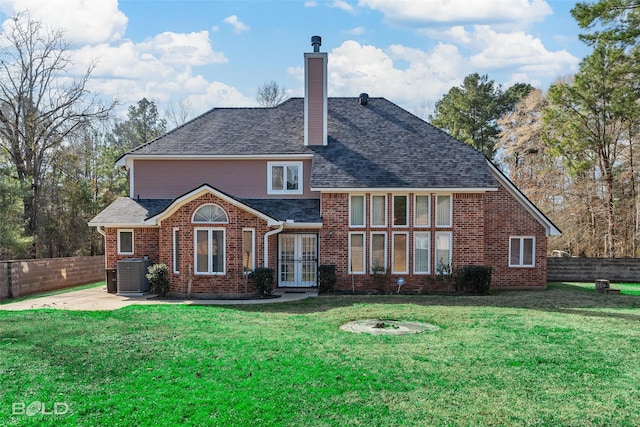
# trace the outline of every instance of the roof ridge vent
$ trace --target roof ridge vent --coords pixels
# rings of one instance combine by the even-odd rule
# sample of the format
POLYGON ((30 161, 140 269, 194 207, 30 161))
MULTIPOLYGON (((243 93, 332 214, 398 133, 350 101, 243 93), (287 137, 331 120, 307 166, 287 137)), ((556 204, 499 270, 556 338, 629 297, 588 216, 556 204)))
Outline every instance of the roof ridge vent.
POLYGON ((363 106, 367 106, 368 105, 369 95, 366 93, 361 93, 359 96, 358 101, 359 105, 363 106))

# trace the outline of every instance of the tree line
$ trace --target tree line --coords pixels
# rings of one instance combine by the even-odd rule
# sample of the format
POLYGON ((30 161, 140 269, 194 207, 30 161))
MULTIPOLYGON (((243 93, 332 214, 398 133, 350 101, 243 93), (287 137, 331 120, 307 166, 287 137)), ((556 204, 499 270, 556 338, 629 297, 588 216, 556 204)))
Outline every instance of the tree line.
MULTIPOLYGON (((582 62, 576 75, 559 78, 545 93, 523 82, 504 89, 486 75, 469 74, 459 87, 454 87, 437 102, 429 121, 479 150, 503 169, 513 182, 564 232, 562 236, 551 238, 549 248, 587 256, 637 256, 640 243, 640 201, 638 195, 638 143, 640 139, 640 78, 639 74, 640 0, 601 0, 595 3, 577 3, 571 13, 585 32, 579 37, 594 49, 582 62)), ((18 17, 0 33, 0 228, 0 259, 102 254, 104 238, 88 227, 86 223, 115 199, 128 193, 126 172, 115 168, 115 161, 126 152, 165 133, 168 126, 179 126, 190 117, 189 105, 183 103, 160 114, 154 102, 145 98, 129 107, 125 118, 115 118, 116 100, 105 104, 85 87, 96 64, 90 64, 81 76, 71 75, 67 44, 61 31, 47 30, 29 17, 18 17)), ((272 80, 258 88, 257 103, 270 108, 286 99, 286 91, 272 80)))
POLYGON ((593 48, 591 53, 583 59, 575 75, 560 78, 544 93, 528 85, 517 84, 506 90, 484 76, 473 74, 466 77, 460 87, 453 88, 438 101, 430 121, 481 151, 500 166, 525 195, 540 208, 563 232, 563 236, 550 238, 549 248, 563 250, 579 256, 638 257, 640 241, 640 201, 638 197, 640 133, 640 0, 602 0, 595 3, 579 3, 570 11, 584 32, 579 37, 593 48))

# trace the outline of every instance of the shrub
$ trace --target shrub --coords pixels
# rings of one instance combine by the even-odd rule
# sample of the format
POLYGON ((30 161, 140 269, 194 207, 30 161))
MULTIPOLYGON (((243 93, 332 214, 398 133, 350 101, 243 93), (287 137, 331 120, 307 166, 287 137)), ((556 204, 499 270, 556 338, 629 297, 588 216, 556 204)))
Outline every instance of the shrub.
POLYGON ((333 292, 337 278, 336 275, 336 265, 320 265, 318 269, 319 275, 319 292, 322 293, 333 292))
POLYGON ((379 293, 386 294, 388 290, 388 286, 390 278, 390 270, 378 265, 374 265, 372 268, 372 276, 373 286, 379 293))
POLYGON ((483 295, 488 295, 491 281, 492 268, 488 266, 468 265, 470 266, 465 266, 458 270, 456 274, 457 291, 464 294, 483 295))
POLYGON ((262 267, 258 267, 253 270, 250 274, 250 276, 261 295, 264 296, 270 295, 273 291, 274 287, 274 271, 272 268, 262 267))
POLYGON ((146 276, 150 284, 150 287, 152 292, 161 296, 165 296, 169 289, 169 267, 165 264, 161 263, 159 264, 155 264, 149 267, 146 276))

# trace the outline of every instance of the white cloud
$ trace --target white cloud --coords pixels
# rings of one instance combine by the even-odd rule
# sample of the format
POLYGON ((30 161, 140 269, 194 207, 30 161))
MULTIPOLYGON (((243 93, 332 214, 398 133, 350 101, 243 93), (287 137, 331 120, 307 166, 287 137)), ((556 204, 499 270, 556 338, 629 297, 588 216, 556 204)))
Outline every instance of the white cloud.
POLYGON ((75 0, 44 1, 40 0, 0 0, 0 11, 9 16, 14 16, 18 13, 28 11, 32 18, 41 22, 51 28, 64 29, 67 41, 76 44, 95 44, 103 42, 120 40, 124 35, 128 19, 118 8, 118 0, 101 0, 97 1, 75 0))
POLYGON ((317 1, 313 0, 306 0, 304 4, 305 7, 317 7, 318 5, 317 1))
MULTIPOLYGON (((329 96, 356 96, 363 91, 374 97, 385 97, 403 106, 411 111, 415 110, 424 100, 435 101, 451 87, 459 83, 468 70, 464 59, 453 45, 438 44, 430 52, 395 44, 385 50, 369 45, 362 45, 349 39, 329 53, 328 70, 329 96)), ((303 82, 303 67, 293 67, 288 69, 289 74, 303 82)))
POLYGON ((187 100, 194 110, 200 112, 216 107, 229 107, 252 106, 256 106, 256 100, 247 97, 236 89, 223 83, 215 81, 208 84, 204 90, 193 93, 186 97, 187 100))
POLYGON ((467 45, 477 49, 479 53, 473 54, 470 58, 470 63, 473 68, 487 70, 512 68, 515 72, 534 72, 539 75, 553 76, 564 73, 569 70, 575 70, 579 62, 578 58, 564 50, 556 51, 550 51, 545 48, 541 40, 523 32, 499 33, 486 26, 476 26, 467 45))
POLYGON ((341 9, 342 10, 350 13, 354 13, 355 12, 355 8, 344 0, 333 0, 329 5, 329 7, 341 9))
POLYGON ((192 65, 196 66, 210 64, 227 62, 227 58, 222 53, 213 51, 207 30, 195 33, 183 33, 165 32, 157 35, 137 45, 137 48, 142 52, 154 54, 162 63, 170 63, 192 65))
POLYGON ((238 34, 244 31, 246 31, 250 30, 250 27, 240 21, 236 15, 232 15, 228 17, 227 17, 222 21, 232 26, 234 28, 234 32, 238 34))
POLYGON ((343 33, 350 35, 355 35, 355 36, 364 34, 366 30, 365 29, 365 28, 361 26, 357 26, 357 27, 347 30, 343 33))
POLYGON ((552 13, 552 9, 545 0, 454 0, 405 1, 389 0, 359 0, 359 6, 368 8, 382 12, 388 21, 400 24, 404 23, 428 25, 434 23, 444 24, 481 23, 506 23, 511 22, 528 23, 540 21, 552 13))

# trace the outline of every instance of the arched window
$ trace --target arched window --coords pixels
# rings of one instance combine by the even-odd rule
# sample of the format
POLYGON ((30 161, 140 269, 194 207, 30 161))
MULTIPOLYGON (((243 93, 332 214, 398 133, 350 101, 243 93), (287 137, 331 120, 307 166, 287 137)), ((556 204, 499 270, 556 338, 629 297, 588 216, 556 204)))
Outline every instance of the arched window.
POLYGON ((194 223, 205 224, 213 224, 228 223, 228 218, 224 210, 220 206, 213 204, 209 204, 202 206, 194 213, 193 220, 194 223))

